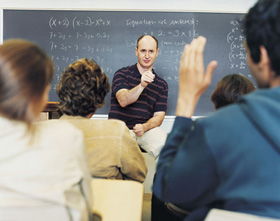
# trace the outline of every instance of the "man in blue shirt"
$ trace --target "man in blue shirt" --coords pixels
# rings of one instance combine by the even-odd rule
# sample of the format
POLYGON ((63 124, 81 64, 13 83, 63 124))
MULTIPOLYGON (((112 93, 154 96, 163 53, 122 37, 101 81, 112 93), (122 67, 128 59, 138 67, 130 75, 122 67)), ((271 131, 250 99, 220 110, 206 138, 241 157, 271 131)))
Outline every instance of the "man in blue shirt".
POLYGON ((209 62, 205 72, 203 61, 203 53, 207 38, 201 37, 193 40, 191 44, 186 45, 181 59, 179 89, 176 113, 176 117, 173 128, 160 154, 153 189, 154 195, 164 202, 170 202, 176 207, 190 212, 184 220, 203 220, 211 208, 216 208, 276 218, 280 218, 280 138, 279 134, 280 126, 280 0, 259 0, 249 11, 245 18, 243 25, 246 37, 245 46, 248 53, 247 63, 260 89, 243 97, 236 103, 220 109, 208 117, 195 121, 191 119, 198 101, 211 82, 213 71, 217 65, 216 61, 209 62))

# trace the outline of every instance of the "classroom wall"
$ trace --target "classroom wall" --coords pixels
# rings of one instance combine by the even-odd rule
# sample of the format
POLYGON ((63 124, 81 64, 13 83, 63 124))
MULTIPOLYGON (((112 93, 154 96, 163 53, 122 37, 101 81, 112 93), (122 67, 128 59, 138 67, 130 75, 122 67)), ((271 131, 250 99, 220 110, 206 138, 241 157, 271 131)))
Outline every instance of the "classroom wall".
POLYGON ((83 9, 125 9, 154 10, 184 10, 207 11, 216 11, 243 12, 248 10, 257 0, 230 0, 232 1, 226 0, 175 0, 171 1, 167 0, 157 0, 153 1, 147 0, 138 1, 132 0, 117 0, 119 1, 111 0, 79 0, 74 1, 60 0, 50 0, 46 1, 30 0, 0 0, 0 7, 7 8, 43 8, 47 9, 56 8, 83 9))
MULTIPOLYGON (((157 0, 153 1, 147 0, 138 1, 132 0, 78 0, 74 1, 64 0, 50 0, 46 1, 30 0, 0 0, 0 9, 6 8, 27 9, 81 9, 90 10, 88 9, 97 10, 152 10, 175 11, 199 11, 206 12, 204 11, 219 12, 239 12, 243 13, 249 11, 247 10, 255 4, 256 0, 236 0, 232 1, 224 0, 172 0, 174 1, 166 0, 157 0)), ((174 117, 166 117, 163 123, 162 128, 168 133, 171 129, 174 121, 174 117)), ((3 23, 2 25, 3 17, 2 10, 0 10, 0 44, 3 40, 3 23)), ((95 118, 107 118, 106 114, 101 116, 95 116, 95 118)))

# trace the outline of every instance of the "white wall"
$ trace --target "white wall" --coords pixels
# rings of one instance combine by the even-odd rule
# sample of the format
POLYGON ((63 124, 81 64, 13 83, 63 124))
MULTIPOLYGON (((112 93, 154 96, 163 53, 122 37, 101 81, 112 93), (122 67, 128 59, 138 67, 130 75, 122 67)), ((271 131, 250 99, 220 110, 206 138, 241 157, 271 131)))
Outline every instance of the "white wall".
MULTIPOLYGON (((172 0, 174 1, 166 0, 144 0, 140 1, 132 0, 72 0, 48 0, 44 1, 40 0, 0 0, 0 8, 32 9, 82 9, 90 10, 88 9, 99 10, 152 10, 175 11, 201 11, 224 12, 239 12, 243 13, 249 11, 247 10, 255 4, 256 0, 236 0, 232 1, 226 0, 172 0)), ((166 117, 163 123, 162 128, 168 133, 171 129, 174 121, 174 117, 166 117)), ((0 10, 0 44, 3 39, 3 24, 2 26, 3 17, 2 10, 0 10)), ((107 118, 106 114, 99 116, 94 116, 100 118, 107 118)))
POLYGON ((49 9, 53 8, 90 9, 122 9, 157 10, 184 10, 207 11, 214 11, 218 12, 222 11, 235 12, 246 12, 257 0, 236 0, 232 1, 226 0, 172 0, 174 1, 166 0, 153 0, 155 1, 147 0, 138 1, 134 0, 78 0, 49 0, 45 1, 39 0, 0 0, 0 7, 5 8, 38 8, 49 9))

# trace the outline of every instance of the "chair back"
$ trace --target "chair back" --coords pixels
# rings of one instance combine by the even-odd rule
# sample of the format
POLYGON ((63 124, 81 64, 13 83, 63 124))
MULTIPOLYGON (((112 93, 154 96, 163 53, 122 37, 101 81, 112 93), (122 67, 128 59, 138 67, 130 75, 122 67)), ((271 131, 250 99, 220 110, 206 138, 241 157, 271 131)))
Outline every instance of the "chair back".
POLYGON ((208 214, 205 220, 206 221, 246 221, 280 221, 280 219, 276 219, 265 217, 264 217, 242 213, 229 211, 217 209, 212 209, 208 214))
POLYGON ((91 185, 92 185, 93 203, 93 212, 101 217, 102 221, 114 221, 118 220, 127 221, 140 221, 142 214, 143 190, 143 184, 135 181, 121 180, 97 179, 93 179, 91 185))

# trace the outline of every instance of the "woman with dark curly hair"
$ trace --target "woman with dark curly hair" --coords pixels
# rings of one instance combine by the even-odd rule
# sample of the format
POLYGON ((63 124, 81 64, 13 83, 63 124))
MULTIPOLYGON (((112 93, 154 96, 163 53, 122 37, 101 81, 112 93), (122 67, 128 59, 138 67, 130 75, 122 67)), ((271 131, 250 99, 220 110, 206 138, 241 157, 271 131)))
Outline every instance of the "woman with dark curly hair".
POLYGON ((106 95, 110 90, 110 86, 108 78, 96 62, 95 62, 84 57, 69 65, 63 73, 59 83, 56 89, 60 102, 60 109, 64 115, 59 119, 67 120, 83 131, 86 144, 86 150, 90 172, 93 177, 113 179, 128 179, 143 182, 146 176, 147 170, 146 164, 143 156, 135 140, 130 135, 129 131, 124 122, 117 120, 90 119, 96 111, 96 110, 104 105, 104 100, 106 95))

